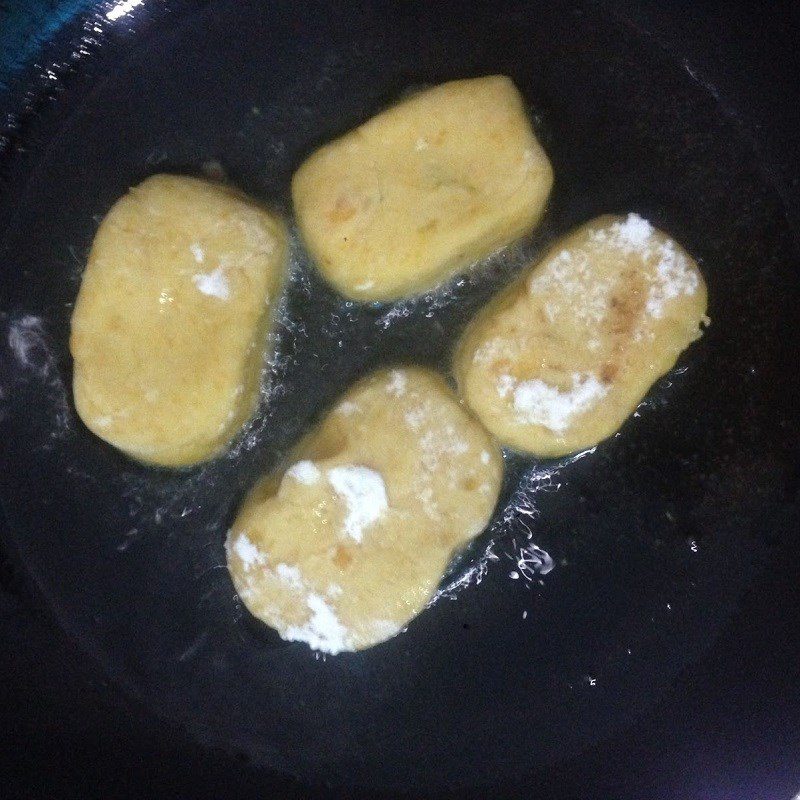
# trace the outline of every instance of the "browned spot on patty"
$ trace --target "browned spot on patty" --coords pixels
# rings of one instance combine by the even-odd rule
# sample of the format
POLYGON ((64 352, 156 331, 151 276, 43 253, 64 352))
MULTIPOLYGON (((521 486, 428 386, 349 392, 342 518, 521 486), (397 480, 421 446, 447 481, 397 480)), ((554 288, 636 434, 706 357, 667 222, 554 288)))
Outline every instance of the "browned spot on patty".
POLYGON ((609 301, 609 311, 608 324, 610 332, 615 335, 630 335, 641 316, 644 306, 644 293, 641 289, 641 281, 638 276, 625 274, 623 283, 612 295, 609 301))
POLYGON ((432 219, 425 224, 418 228, 418 233, 425 233, 434 231, 438 226, 438 220, 432 219))
POLYGON ((346 569, 352 562, 353 558, 348 548, 341 546, 337 546, 333 559, 334 564, 341 569, 346 569))
POLYGON ((462 488, 467 491, 473 491, 477 489, 480 482, 476 476, 470 476, 462 479, 461 484, 462 488))
POLYGON ((354 216, 357 210, 354 204, 347 198, 343 196, 339 196, 330 212, 328 214, 329 221, 333 223, 339 223, 346 222, 354 216))
POLYGON ((604 383, 609 384, 613 382, 617 376, 619 371, 619 364, 608 362, 601 367, 600 374, 601 381, 604 383))

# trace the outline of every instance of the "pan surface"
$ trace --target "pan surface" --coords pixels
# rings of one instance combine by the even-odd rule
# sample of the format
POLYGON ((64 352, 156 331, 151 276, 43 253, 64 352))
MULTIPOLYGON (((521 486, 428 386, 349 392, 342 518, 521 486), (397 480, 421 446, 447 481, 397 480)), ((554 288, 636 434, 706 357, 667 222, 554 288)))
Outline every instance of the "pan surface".
POLYGON ((738 125, 685 67, 597 4, 415 4, 314 7, 217 0, 201 4, 111 4, 65 31, 84 39, 52 98, 22 117, 3 149, 0 230, 2 325, 2 504, 11 526, 7 547, 30 576, 62 625, 123 689, 201 740, 303 781, 411 793, 516 786, 621 730, 657 701, 681 673, 701 658, 754 578, 768 569, 784 531, 785 509, 796 506, 799 341, 797 260, 782 201, 738 125), (580 458, 546 464, 508 454, 506 490, 489 533, 453 567, 440 598, 399 637, 368 651, 322 659, 304 645, 286 643, 241 610, 224 566, 223 539, 238 503, 259 474, 275 464, 342 391, 375 366, 403 361, 447 368, 454 339, 471 315, 552 239, 597 213, 637 211, 677 237, 698 260, 709 284, 711 326, 615 437, 580 458), (411 87, 497 72, 510 75, 524 94, 557 176, 552 202, 542 229, 462 282, 413 302, 378 306, 346 304, 319 281, 298 245, 260 414, 226 457, 182 473, 137 465, 89 434, 76 417, 70 394, 69 320, 86 254, 100 218, 128 187, 155 172, 224 172, 231 182, 288 215, 290 174, 312 149, 366 118, 411 87), (544 550, 555 568, 543 575, 544 550))

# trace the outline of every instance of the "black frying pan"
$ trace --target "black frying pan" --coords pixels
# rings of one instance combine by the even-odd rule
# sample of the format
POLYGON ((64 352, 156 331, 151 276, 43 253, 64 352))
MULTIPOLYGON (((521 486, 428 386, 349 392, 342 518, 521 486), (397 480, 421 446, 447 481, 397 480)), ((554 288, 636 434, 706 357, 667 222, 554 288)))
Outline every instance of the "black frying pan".
MULTIPOLYGON (((421 795, 530 796, 547 775, 565 775, 620 736, 698 668, 747 591, 778 559, 797 558, 798 370, 797 260, 783 202, 740 127, 688 68, 603 6, 591 3, 334 5, 154 2, 92 7, 54 36, 46 55, 54 74, 23 72, 6 100, 16 115, 2 142, 0 228, 2 323, 2 502, 9 528, 2 545, 15 570, 29 579, 60 625, 116 687, 152 712, 169 731, 177 724, 233 769, 295 780, 292 791, 421 795), (637 211, 677 237, 698 260, 709 284, 711 326, 615 437, 581 459, 541 463, 508 453, 506 489, 491 530, 453 566, 444 595, 399 637, 365 652, 322 658, 303 645, 286 643, 242 611, 224 566, 223 537, 237 504, 258 475, 275 464, 345 388, 375 366, 410 360, 447 370, 453 339, 476 310, 556 236, 598 213, 637 211), (224 171, 229 181, 288 214, 290 174, 312 149, 362 121, 410 87, 496 72, 510 75, 525 96, 557 177, 544 226, 448 292, 391 307, 344 303, 323 285, 298 247, 271 376, 273 391, 230 455, 183 473, 148 468, 128 460, 83 429, 71 403, 67 328, 87 250, 100 217, 128 187, 154 172, 224 171), (555 570, 520 570, 519 553, 532 542, 552 556, 555 570), (490 542, 497 559, 482 558, 490 542)), ((780 767, 782 778, 800 788, 800 759, 780 767)), ((624 791, 608 784, 592 795, 610 800, 624 791)), ((571 796, 552 783, 543 796, 571 796)))

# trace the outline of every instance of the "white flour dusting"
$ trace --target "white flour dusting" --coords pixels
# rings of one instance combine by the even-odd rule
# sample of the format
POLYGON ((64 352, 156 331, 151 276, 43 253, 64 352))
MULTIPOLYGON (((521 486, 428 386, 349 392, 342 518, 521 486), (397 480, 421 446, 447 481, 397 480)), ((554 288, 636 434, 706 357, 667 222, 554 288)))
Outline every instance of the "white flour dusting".
POLYGON ((653 226, 646 220, 634 213, 629 213, 624 222, 612 224, 612 230, 622 241, 633 249, 640 250, 648 245, 654 232, 653 226))
POLYGON ((596 229, 591 232, 590 238, 593 243, 607 244, 627 254, 646 251, 653 243, 655 228, 646 220, 635 213, 629 213, 623 221, 616 221, 605 227, 596 229))
MULTIPOLYGON (((350 634, 341 622, 332 606, 319 594, 309 591, 299 567, 279 562, 275 567, 274 573, 283 585, 290 590, 303 593, 305 603, 312 614, 304 625, 291 625, 278 632, 287 641, 303 641, 313 649, 334 655, 344 650, 352 650, 353 646, 350 634)), ((330 584, 327 593, 331 598, 342 594, 341 586, 330 584)))
POLYGON ((350 401, 343 401, 336 407, 336 412, 341 414, 345 416, 350 416, 358 410, 358 406, 354 403, 350 401))
MULTIPOLYGON (((308 620, 302 625, 277 626, 278 633, 284 640, 305 642, 313 649, 334 655, 345 650, 352 650, 354 646, 351 634, 339 619, 334 609, 321 595, 310 590, 298 566, 280 562, 276 564, 272 573, 286 591, 301 592, 301 602, 304 602, 310 612, 308 620)), ((248 537, 245 533, 240 533, 233 542, 232 549, 240 559, 247 572, 255 565, 264 565, 268 557, 248 537)), ((252 576, 247 576, 247 587, 240 588, 240 594, 243 598, 253 596, 255 584, 252 576)), ((329 597, 334 598, 342 595, 342 588, 336 584, 329 584, 327 592, 329 597)))
POLYGON ((321 477, 321 472, 317 466, 310 460, 301 460, 288 469, 285 474, 300 483, 307 485, 312 485, 317 483, 321 477))
POLYGON ((386 388, 387 393, 392 396, 399 397, 405 394, 407 383, 407 376, 405 372, 401 370, 393 370, 390 374, 390 380, 386 388))
POLYGON ((420 407, 407 411, 404 415, 404 419, 408 427, 414 431, 419 430, 426 418, 426 412, 424 408, 420 406, 420 407))
POLYGON ((502 374, 497 378, 496 385, 496 391, 501 398, 505 398, 514 391, 518 383, 518 382, 513 376, 506 374, 502 374))
POLYGON ((497 382, 497 392, 503 398, 513 394, 513 405, 518 421, 527 424, 539 424, 558 434, 563 434, 569 427, 574 416, 587 410, 599 399, 607 394, 608 389, 591 373, 573 373, 571 388, 565 392, 537 378, 521 382, 508 375, 501 375, 497 382))
POLYGON ((565 313, 587 325, 595 325, 602 322, 607 315, 612 284, 610 280, 597 274, 589 253, 578 249, 571 251, 565 249, 547 263, 543 270, 537 270, 528 282, 528 291, 532 296, 543 294, 552 298, 544 302, 544 310, 549 322, 554 322, 559 314, 565 313), (556 303, 555 297, 561 301, 556 303))
POLYGON ((281 635, 285 640, 305 642, 313 649, 335 655, 344 650, 352 649, 351 638, 348 631, 328 603, 318 594, 310 593, 306 599, 306 603, 311 613, 311 617, 304 626, 289 626, 281 635))
POLYGON ((196 274, 192 276, 192 281, 200 292, 206 295, 215 297, 226 302, 230 297, 230 287, 223 267, 219 265, 216 269, 209 273, 196 274))
POLYGON ((204 262, 205 254, 202 248, 199 243, 194 243, 190 245, 190 250, 192 254, 195 261, 199 264, 204 262))
POLYGON ((473 358, 473 363, 478 364, 488 364, 493 362, 499 358, 509 358, 511 351, 507 339, 503 337, 494 337, 486 342, 476 349, 473 358))
MULTIPOLYGON (((433 488, 429 485, 424 485, 418 489, 418 497, 422 503, 424 511, 429 518, 436 520, 441 519, 438 503, 433 498, 433 488)), ((430 476, 426 473, 423 473, 423 483, 430 480, 430 476)))
POLYGON ((442 427, 431 427, 423 435, 420 440, 420 447, 422 451, 422 464, 428 472, 437 472, 441 467, 441 461, 443 457, 446 461, 451 462, 457 457, 463 455, 469 451, 469 444, 459 433, 453 424, 448 424, 442 427))
POLYGON ((650 316, 656 319, 663 317, 666 304, 682 295, 692 296, 700 285, 698 275, 690 266, 688 258, 676 246, 674 240, 659 241, 655 236, 656 231, 650 223, 632 212, 626 217, 625 221, 612 224, 608 232, 608 241, 621 249, 626 253, 635 252, 640 253, 647 266, 649 287, 646 311, 650 316))
POLYGON ((656 319, 663 317, 666 303, 682 295, 692 296, 699 286, 699 278, 695 271, 691 269, 685 256, 677 251, 673 242, 669 241, 662 245, 659 251, 660 257, 655 269, 655 278, 650 287, 646 307, 647 312, 656 319))
POLYGON ((592 244, 588 249, 562 250, 531 277, 527 288, 532 295, 546 294, 555 290, 564 297, 559 305, 547 299, 544 303, 543 308, 549 322, 554 322, 559 313, 567 313, 572 317, 591 325, 602 322, 607 315, 614 281, 597 273, 593 266, 594 248, 600 246, 606 252, 615 250, 624 258, 635 254, 641 258, 642 275, 648 284, 647 314, 656 319, 662 317, 668 302, 682 295, 693 295, 699 285, 699 279, 686 256, 671 239, 663 240, 651 223, 632 212, 625 219, 592 231, 589 238, 592 244))
POLYGON ((239 229, 244 235, 245 240, 249 248, 253 249, 257 253, 265 255, 269 255, 274 252, 276 245, 275 239, 269 230, 264 227, 262 222, 258 215, 260 213, 253 210, 244 210, 243 213, 246 217, 238 222, 239 229))
POLYGON ((336 493, 346 506, 346 515, 344 523, 345 532, 356 542, 362 542, 365 528, 377 521, 388 508, 388 500, 384 481, 379 473, 364 466, 348 465, 328 469, 328 480, 336 493))
POLYGON ((378 636, 385 640, 394 636, 400 632, 400 627, 395 623, 390 620, 382 619, 372 621, 371 626, 376 636, 378 636))
POLYGON ((250 570, 255 565, 260 565, 265 563, 266 557, 261 551, 249 538, 246 533, 241 532, 233 543, 233 551, 241 561, 246 571, 250 570))
POLYGON ((275 568, 276 575, 286 584, 291 588, 301 590, 304 585, 300 571, 296 566, 291 566, 284 563, 278 563, 275 568))

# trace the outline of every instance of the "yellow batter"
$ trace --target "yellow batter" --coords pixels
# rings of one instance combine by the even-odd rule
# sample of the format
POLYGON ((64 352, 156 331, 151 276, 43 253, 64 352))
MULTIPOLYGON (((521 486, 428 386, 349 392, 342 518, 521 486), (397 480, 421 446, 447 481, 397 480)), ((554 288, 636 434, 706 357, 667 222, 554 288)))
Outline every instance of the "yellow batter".
POLYGON ((653 383, 673 366, 681 352, 700 335, 707 304, 706 286, 695 262, 676 242, 633 213, 625 218, 606 216, 595 219, 563 238, 518 281, 481 312, 467 329, 457 349, 454 366, 462 396, 485 426, 505 445, 540 456, 553 457, 588 448, 614 433, 637 406, 653 383))
POLYGON ((312 155, 298 170, 291 183, 294 206, 301 233, 323 276, 343 295, 364 301, 391 300, 429 290, 475 261, 533 229, 542 216, 553 181, 552 168, 530 126, 520 94, 507 76, 452 81, 410 96, 312 155))
POLYGON ((226 539, 228 566, 237 591, 249 610, 289 640, 306 641, 311 647, 331 653, 366 648, 391 637, 423 609, 432 596, 452 556, 487 525, 498 498, 502 477, 502 455, 483 428, 466 414, 441 377, 420 367, 378 371, 355 385, 300 446, 284 472, 261 480, 245 501, 226 539))
POLYGON ((268 325, 285 270, 288 249, 284 227, 278 219, 239 193, 220 185, 185 177, 158 174, 134 188, 114 205, 96 233, 72 318, 71 350, 74 360, 74 398, 80 418, 95 434, 139 460, 167 466, 185 466, 211 457, 225 445, 254 410, 268 325))

